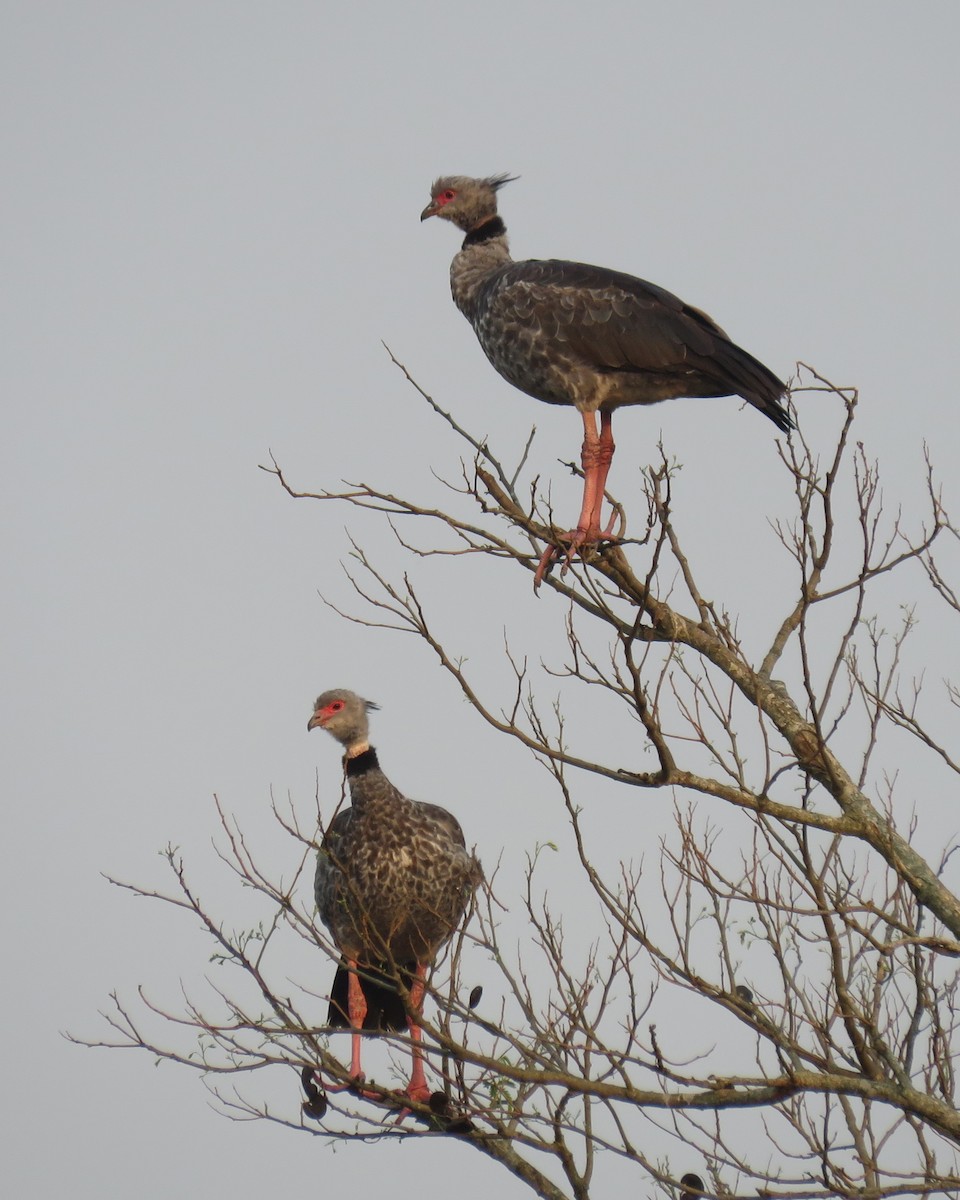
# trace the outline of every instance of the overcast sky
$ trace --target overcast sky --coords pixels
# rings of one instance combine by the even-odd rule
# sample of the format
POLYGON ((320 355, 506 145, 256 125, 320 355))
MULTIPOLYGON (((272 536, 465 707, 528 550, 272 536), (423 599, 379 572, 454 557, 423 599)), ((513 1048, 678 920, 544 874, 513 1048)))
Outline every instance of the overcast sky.
MULTIPOLYGON (((522 1186, 456 1145, 354 1147, 334 1155, 316 1140, 216 1116, 197 1077, 139 1055, 77 1050, 59 1031, 97 1036, 96 1013, 113 987, 132 997, 139 983, 167 999, 203 975, 209 950, 180 917, 109 887, 101 871, 154 886, 163 879, 158 850, 179 843, 200 877, 212 869, 213 793, 254 832, 268 827, 270 788, 310 811, 316 786, 337 788, 337 747, 304 729, 315 694, 346 685, 380 702, 374 736, 390 774, 407 791, 452 807, 488 863, 505 844, 514 863, 562 819, 524 754, 482 729, 414 639, 365 632, 338 619, 317 597, 348 598, 338 564, 349 551, 344 524, 391 556, 387 531, 334 507, 292 502, 259 467, 272 451, 298 487, 333 487, 343 477, 438 499, 432 469, 455 477, 460 450, 389 362, 380 339, 471 429, 514 458, 535 422, 535 466, 573 517, 578 492, 556 460, 577 456, 581 427, 574 412, 537 405, 496 377, 449 297, 447 271, 457 232, 417 218, 438 173, 519 173, 501 198, 515 256, 580 258, 641 275, 709 311, 735 339, 785 377, 798 359, 863 392, 858 434, 884 465, 890 494, 917 497, 923 438, 930 442, 955 504, 958 194, 956 53, 960 16, 956 3, 487 3, 483 5, 13 0, 1 5, 3 352, 5 537, 4 978, 5 1179, 16 1197, 221 1195, 330 1194, 355 1179, 363 1195, 389 1175, 395 1200, 418 1197, 417 1164, 469 1172, 460 1195, 522 1195, 522 1186)), ((763 564, 742 554, 790 502, 769 424, 733 400, 676 403, 619 414, 612 487, 630 507, 659 437, 684 464, 684 510, 699 519, 721 600, 749 622, 768 583, 763 564)), ((471 576, 422 566, 444 630, 463 651, 490 655, 489 699, 504 685, 503 629, 519 644, 561 635, 564 609, 550 594, 535 602, 525 573, 485 594, 471 576)), ((836 417, 819 397, 802 397, 811 437, 828 439, 836 417)))

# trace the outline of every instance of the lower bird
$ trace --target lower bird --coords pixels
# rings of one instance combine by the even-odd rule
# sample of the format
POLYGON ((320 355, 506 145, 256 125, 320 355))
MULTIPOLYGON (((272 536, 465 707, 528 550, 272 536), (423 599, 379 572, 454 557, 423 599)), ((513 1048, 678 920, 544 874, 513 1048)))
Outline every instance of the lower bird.
POLYGON ((409 1028, 413 1069, 403 1096, 412 1102, 424 1103, 431 1095, 425 1079, 421 1030, 416 1018, 422 1008, 427 970, 463 919, 473 893, 483 877, 478 860, 467 851, 461 825, 449 811, 436 805, 408 799, 387 779, 368 740, 368 713, 379 707, 348 690, 335 689, 318 696, 307 729, 326 729, 344 748, 344 764, 352 806, 336 814, 323 838, 315 874, 315 895, 319 915, 342 954, 332 989, 328 1022, 331 1027, 352 1029, 351 1078, 355 1087, 362 1084, 360 1033, 409 1028))
MULTIPOLYGON (((583 501, 576 529, 560 536, 568 545, 567 562, 580 547, 613 537, 613 520, 602 528, 601 515, 607 476, 614 451, 611 414, 620 406, 652 404, 669 398, 740 396, 786 433, 794 426, 782 403, 786 385, 758 360, 736 345, 710 317, 658 286, 614 270, 559 260, 512 260, 503 219, 498 215, 497 192, 513 178, 500 175, 484 178, 449 176, 436 180, 420 221, 436 216, 450 221, 467 234, 450 268, 453 301, 470 322, 488 359, 501 375, 520 390, 546 403, 572 405, 581 412, 584 430, 581 458, 584 483, 583 501)), ((537 588, 556 553, 551 547, 542 556, 534 579, 537 588)))

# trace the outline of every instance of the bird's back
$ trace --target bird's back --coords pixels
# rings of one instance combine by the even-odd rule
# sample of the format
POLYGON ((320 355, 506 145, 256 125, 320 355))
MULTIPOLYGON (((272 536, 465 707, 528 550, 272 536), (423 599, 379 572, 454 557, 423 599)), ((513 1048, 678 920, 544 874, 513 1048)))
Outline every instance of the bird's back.
MULTIPOLYGON (((564 260, 530 260, 494 263, 481 279, 474 275, 468 292, 454 293, 492 364, 510 383, 539 400, 592 410, 653 403, 670 398, 740 395, 785 430, 792 426, 780 403, 785 385, 758 360, 736 345, 710 317, 659 286, 621 272, 564 260)), ((456 257, 452 274, 467 277, 472 248, 468 246, 456 257)))

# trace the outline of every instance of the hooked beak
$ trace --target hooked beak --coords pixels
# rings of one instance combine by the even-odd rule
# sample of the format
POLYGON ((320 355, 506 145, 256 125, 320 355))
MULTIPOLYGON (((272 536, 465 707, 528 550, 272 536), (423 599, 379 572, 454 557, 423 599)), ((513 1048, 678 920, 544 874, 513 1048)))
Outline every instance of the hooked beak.
POLYGON ((420 221, 422 222, 428 218, 439 213, 440 207, 433 199, 423 210, 420 216, 420 221))
POLYGON ((323 718, 320 712, 314 712, 309 721, 307 727, 308 732, 317 727, 322 727, 323 723, 323 718))

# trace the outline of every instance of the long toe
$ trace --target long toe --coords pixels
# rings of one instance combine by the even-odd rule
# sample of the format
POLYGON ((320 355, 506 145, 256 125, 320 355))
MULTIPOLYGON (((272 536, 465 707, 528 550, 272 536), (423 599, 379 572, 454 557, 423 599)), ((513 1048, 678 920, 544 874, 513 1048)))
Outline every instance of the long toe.
POLYGON ((426 1104, 430 1101, 431 1091, 427 1083, 415 1084, 411 1082, 407 1087, 402 1094, 413 1103, 426 1104))
POLYGON ((543 580, 548 573, 553 561, 558 555, 557 547, 547 546, 544 551, 539 561, 535 575, 533 584, 534 592, 538 592, 543 580))
POLYGON ((409 1105, 425 1105, 429 1106, 432 1094, 427 1084, 415 1084, 411 1082, 401 1094, 408 1103, 400 1110, 393 1123, 398 1124, 405 1120, 408 1116, 415 1115, 422 1118, 423 1114, 414 1113, 414 1109, 409 1105))
POLYGON ((541 584, 548 573, 553 562, 562 556, 564 561, 561 570, 561 577, 566 572, 576 554, 586 547, 617 539, 611 528, 616 517, 615 513, 608 528, 603 530, 596 528, 587 530, 577 529, 557 535, 559 541, 566 543, 567 549, 563 552, 555 546, 548 546, 541 556, 534 578, 534 592, 538 591, 541 584))

